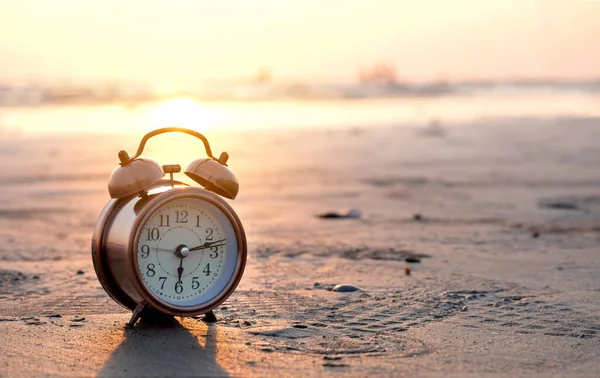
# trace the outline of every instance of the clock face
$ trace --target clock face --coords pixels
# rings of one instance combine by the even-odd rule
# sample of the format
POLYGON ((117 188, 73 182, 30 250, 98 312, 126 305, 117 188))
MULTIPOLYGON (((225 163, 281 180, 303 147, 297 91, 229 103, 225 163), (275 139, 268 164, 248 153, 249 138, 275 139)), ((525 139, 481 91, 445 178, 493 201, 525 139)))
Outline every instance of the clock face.
POLYGON ((229 219, 216 205, 197 197, 185 197, 172 200, 164 204, 154 211, 143 225, 137 241, 137 265, 143 283, 148 291, 161 302, 180 307, 194 307, 210 301, 219 295, 234 278, 238 256, 238 248, 236 235, 229 219))

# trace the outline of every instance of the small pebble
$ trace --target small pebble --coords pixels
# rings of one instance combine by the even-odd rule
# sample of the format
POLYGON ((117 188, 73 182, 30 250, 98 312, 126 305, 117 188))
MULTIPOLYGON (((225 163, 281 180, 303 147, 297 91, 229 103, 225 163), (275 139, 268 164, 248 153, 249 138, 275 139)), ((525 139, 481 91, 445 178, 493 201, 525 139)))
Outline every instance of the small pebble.
POLYGON ((78 275, 83 275, 84 273, 84 271, 80 269, 75 273, 78 275))
POLYGON ((534 238, 538 238, 540 235, 541 234, 537 231, 534 231, 531 236, 534 238))
POLYGON ((59 318, 62 316, 59 314, 49 314, 51 315, 47 315, 47 317, 54 318, 59 318))
POLYGON ((413 220, 418 221, 422 221, 423 219, 422 215, 418 213, 413 215, 413 220))
POLYGON ((405 260, 407 263, 419 263, 421 262, 420 258, 416 257, 406 257, 405 260))
POLYGON ((339 356, 324 356, 323 359, 325 360, 329 360, 331 361, 336 360, 340 360, 343 358, 339 356))
POLYGON ((410 276, 411 274, 411 268, 407 266, 408 267, 405 267, 404 271, 406 276, 410 276))
POLYGON ((75 318, 70 321, 72 322, 81 322, 85 321, 85 318, 83 317, 77 317, 79 318, 75 318))
POLYGON ((308 328, 308 326, 301 324, 296 324, 292 326, 295 328, 304 329, 308 328))
POLYGON ((339 284, 335 286, 334 286, 332 290, 332 291, 337 292, 350 292, 358 291, 362 290, 358 287, 354 285, 348 284, 339 284))
POLYGON ((247 326, 251 326, 252 324, 251 322, 246 320, 246 321, 243 322, 243 325, 247 326))
POLYGON ((355 209, 349 209, 351 210, 340 212, 328 212, 317 215, 319 218, 330 219, 356 219, 361 218, 362 214, 363 213, 359 210, 355 209))
POLYGON ((320 287, 321 285, 321 283, 317 282, 316 282, 312 285, 315 287, 320 287))
POLYGON ((35 275, 31 278, 35 279, 39 279, 41 277, 39 275, 35 275))
POLYGON ((466 306, 462 306, 464 307, 461 307, 460 311, 463 312, 467 311, 468 309, 468 307, 466 306))

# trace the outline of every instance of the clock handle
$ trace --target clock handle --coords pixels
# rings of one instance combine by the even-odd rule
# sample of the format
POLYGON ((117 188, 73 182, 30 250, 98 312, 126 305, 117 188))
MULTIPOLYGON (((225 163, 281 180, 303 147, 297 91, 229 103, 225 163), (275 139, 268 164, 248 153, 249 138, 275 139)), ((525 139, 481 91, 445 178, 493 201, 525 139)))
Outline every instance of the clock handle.
POLYGON ((164 128, 161 128, 148 133, 143 137, 136 153, 136 154, 130 158, 126 151, 122 150, 118 154, 120 161, 121 167, 130 163, 135 159, 139 157, 142 153, 146 143, 151 137, 162 134, 170 132, 179 132, 194 136, 200 139, 203 143, 208 157, 221 163, 226 163, 226 158, 224 162, 222 162, 218 159, 213 156, 209 143, 206 137, 202 134, 196 131, 190 129, 177 127, 168 127, 164 128))

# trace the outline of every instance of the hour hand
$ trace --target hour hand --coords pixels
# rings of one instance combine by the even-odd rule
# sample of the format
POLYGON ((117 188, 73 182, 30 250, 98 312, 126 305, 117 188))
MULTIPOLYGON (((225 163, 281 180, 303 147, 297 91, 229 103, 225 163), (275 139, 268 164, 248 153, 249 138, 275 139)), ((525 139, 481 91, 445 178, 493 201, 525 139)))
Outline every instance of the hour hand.
POLYGON ((178 274, 178 282, 182 281, 181 280, 181 277, 184 270, 183 265, 182 267, 183 262, 183 258, 180 258, 180 264, 177 270, 178 274))
POLYGON ((220 243, 225 241, 227 239, 222 239, 216 241, 206 242, 203 244, 199 246, 192 248, 189 249, 190 252, 199 250, 211 247, 214 244, 220 243))

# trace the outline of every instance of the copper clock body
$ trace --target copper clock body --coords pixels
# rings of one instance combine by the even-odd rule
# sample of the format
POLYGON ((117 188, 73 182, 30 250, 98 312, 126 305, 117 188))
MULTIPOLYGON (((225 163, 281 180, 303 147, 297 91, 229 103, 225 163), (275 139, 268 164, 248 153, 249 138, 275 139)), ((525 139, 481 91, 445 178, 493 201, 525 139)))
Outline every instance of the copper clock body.
POLYGON ((110 297, 126 308, 133 310, 141 306, 159 313, 177 316, 192 316, 209 312, 225 301, 236 288, 242 276, 245 267, 247 254, 246 238, 242 224, 232 208, 220 197, 202 188, 174 184, 164 179, 148 190, 145 195, 134 195, 110 200, 100 215, 92 239, 92 256, 95 270, 101 284, 110 297), (226 281, 224 287, 212 297, 203 302, 190 305, 179 305, 166 301, 151 290, 143 281, 143 274, 138 266, 138 241, 146 223, 161 207, 169 203, 184 199, 207 203, 220 211, 231 226, 235 235, 236 251, 227 250, 230 259, 235 252, 236 260, 228 272, 221 273, 227 275, 222 281, 226 281))

